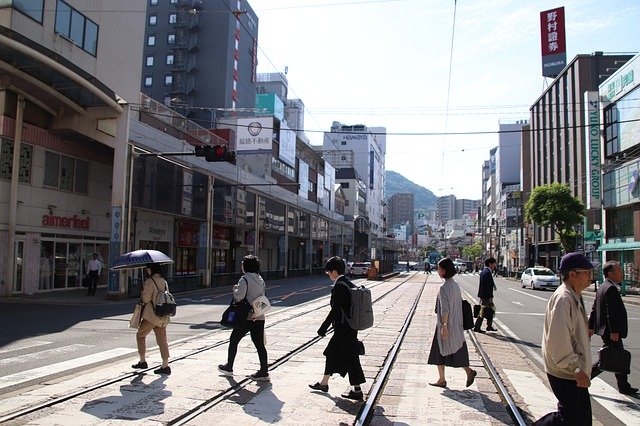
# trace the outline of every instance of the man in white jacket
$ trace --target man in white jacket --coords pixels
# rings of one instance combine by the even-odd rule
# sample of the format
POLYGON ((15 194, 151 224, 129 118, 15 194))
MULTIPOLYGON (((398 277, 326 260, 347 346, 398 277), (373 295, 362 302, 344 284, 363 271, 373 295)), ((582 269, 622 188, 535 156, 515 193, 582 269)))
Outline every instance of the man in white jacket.
POLYGON ((589 391, 591 368, 590 338, 587 317, 581 292, 591 284, 593 273, 593 265, 582 253, 568 253, 561 259, 560 270, 563 282, 550 298, 546 309, 542 343, 542 351, 546 371, 552 391, 558 400, 558 411, 545 415, 533 424, 540 425, 554 425, 559 424, 592 425, 592 415, 589 391))

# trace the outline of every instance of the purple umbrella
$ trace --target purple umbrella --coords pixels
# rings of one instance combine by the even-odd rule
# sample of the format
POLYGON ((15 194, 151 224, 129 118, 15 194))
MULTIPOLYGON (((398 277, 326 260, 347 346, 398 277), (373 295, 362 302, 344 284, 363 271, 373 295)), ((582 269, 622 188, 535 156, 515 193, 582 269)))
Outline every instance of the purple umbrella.
POLYGON ((126 253, 115 259, 111 268, 113 270, 133 269, 143 267, 149 263, 158 263, 162 264, 169 263, 173 263, 173 260, 165 254, 159 251, 153 250, 138 250, 126 253))

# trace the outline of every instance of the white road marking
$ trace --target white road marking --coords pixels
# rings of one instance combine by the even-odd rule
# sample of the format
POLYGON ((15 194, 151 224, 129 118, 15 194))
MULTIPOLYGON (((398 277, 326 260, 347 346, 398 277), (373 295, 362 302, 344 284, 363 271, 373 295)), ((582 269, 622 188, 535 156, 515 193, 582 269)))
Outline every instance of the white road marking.
POLYGON ((514 370, 510 370, 504 369, 503 371, 516 391, 523 399, 534 419, 538 419, 546 414, 557 410, 557 401, 555 396, 533 372, 514 370))
POLYGON ((35 352, 3 359, 0 360, 0 366, 8 364, 19 364, 28 362, 39 359, 47 359, 50 357, 59 355, 91 347, 91 345, 77 344, 73 344, 71 345, 63 346, 56 348, 35 352))
POLYGON ((512 301, 512 303, 520 306, 524 306, 524 304, 518 301, 512 301))
POLYGON ((509 290, 514 291, 521 294, 534 298, 545 301, 549 300, 538 296, 533 295, 527 292, 522 291, 517 289, 512 288, 508 288, 509 290))
POLYGON ((595 400, 614 416, 627 425, 640 424, 640 404, 636 401, 638 400, 619 393, 617 389, 609 385, 599 378, 595 378, 591 383, 589 390, 591 397, 595 400))
POLYGON ((74 359, 29 370, 0 377, 0 391, 9 387, 22 383, 50 376, 54 374, 80 367, 91 364, 98 363, 102 361, 111 360, 112 358, 136 352, 136 349, 126 348, 116 348, 111 350, 105 351, 74 359))
POLYGON ((2 354, 20 350, 27 349, 39 346, 42 346, 53 343, 46 341, 39 341, 29 341, 17 342, 6 346, 0 350, 0 354, 2 354))

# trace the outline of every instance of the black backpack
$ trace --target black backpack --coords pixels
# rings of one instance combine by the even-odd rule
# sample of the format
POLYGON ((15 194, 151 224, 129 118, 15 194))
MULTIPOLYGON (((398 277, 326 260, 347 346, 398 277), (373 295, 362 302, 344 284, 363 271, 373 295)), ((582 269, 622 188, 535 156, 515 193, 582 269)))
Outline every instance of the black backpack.
POLYGON ((167 283, 165 286, 165 290, 161 291, 158 287, 154 279, 151 277, 155 285, 158 290, 158 293, 154 305, 154 310, 157 316, 161 317, 168 316, 175 316, 177 306, 173 295, 169 292, 167 283))

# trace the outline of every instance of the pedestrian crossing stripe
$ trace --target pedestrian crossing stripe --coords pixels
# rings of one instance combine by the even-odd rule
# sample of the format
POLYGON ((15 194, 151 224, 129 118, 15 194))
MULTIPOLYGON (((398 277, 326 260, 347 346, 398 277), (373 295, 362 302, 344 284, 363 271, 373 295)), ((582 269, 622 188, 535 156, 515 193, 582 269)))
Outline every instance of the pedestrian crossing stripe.
MULTIPOLYGON (((514 370, 502 370, 518 395, 522 398, 533 418, 537 420, 548 413, 557 411, 557 400, 555 396, 542 381, 533 372, 514 370)), ((599 378, 594 378, 589 389, 590 396, 601 405, 612 415, 619 419, 624 425, 640 424, 640 405, 633 399, 621 394, 614 388, 599 378)))
POLYGON ((109 360, 118 357, 136 352, 136 349, 126 348, 117 348, 53 364, 0 377, 0 392, 4 389, 25 383, 52 376, 58 373, 68 371, 109 360))

